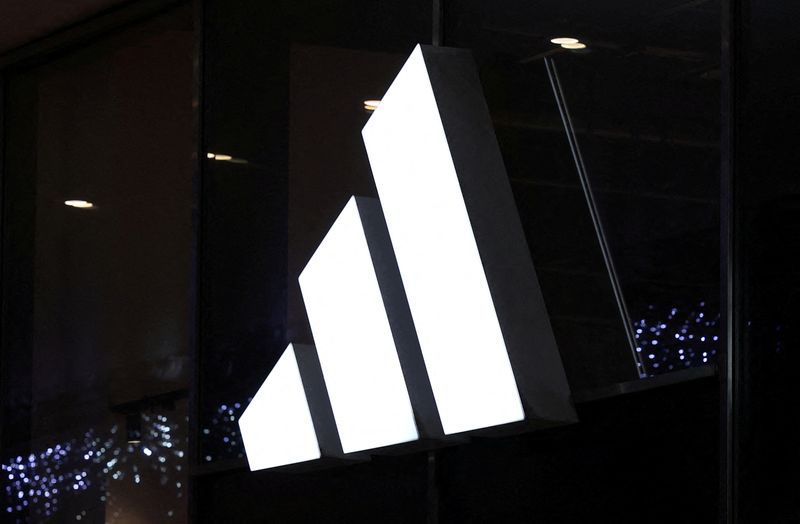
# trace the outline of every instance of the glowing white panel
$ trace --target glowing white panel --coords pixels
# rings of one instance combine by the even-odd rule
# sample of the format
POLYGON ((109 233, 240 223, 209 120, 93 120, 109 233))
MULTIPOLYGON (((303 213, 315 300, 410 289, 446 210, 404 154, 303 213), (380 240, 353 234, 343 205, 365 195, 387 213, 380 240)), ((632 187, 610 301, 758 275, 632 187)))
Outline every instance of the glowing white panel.
POLYGON ((254 471, 274 467, 307 461, 320 458, 321 454, 299 370, 293 346, 289 345, 238 421, 250 469, 254 471))
POLYGON ((523 420, 524 412, 490 291, 422 51, 417 46, 362 131, 373 173, 444 431, 449 434, 523 420))
POLYGON ((299 282, 343 451, 350 452, 376 448, 416 440, 418 433, 390 326, 356 200, 351 198, 299 277, 299 282))

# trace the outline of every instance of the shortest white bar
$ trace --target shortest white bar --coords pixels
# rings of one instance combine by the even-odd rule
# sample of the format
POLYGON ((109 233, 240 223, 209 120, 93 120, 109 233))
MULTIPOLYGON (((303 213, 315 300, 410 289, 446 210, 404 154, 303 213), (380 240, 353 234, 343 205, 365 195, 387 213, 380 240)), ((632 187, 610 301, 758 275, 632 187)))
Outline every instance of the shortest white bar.
POLYGON ((238 421, 250 469, 253 471, 313 460, 320 458, 321 453, 293 346, 290 343, 238 421))
POLYGON ((393 253, 375 253, 366 236, 363 221, 366 217, 360 213, 358 199, 351 198, 299 277, 299 282, 343 451, 347 453, 383 447, 418 440, 418 434, 413 411, 373 260, 393 253))

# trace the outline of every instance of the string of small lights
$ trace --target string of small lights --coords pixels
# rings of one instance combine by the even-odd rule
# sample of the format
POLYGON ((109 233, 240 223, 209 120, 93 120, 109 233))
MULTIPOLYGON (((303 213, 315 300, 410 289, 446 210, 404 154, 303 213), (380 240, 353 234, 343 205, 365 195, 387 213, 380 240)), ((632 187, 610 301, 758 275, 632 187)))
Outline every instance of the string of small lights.
MULTIPOLYGON (((91 428, 79 438, 61 442, 35 453, 16 456, 0 465, 5 479, 6 512, 9 517, 29 515, 39 520, 47 520, 59 514, 64 498, 87 494, 92 486, 100 495, 100 502, 107 505, 108 522, 112 522, 124 514, 124 505, 114 500, 113 482, 130 482, 134 485, 156 480, 163 486, 172 485, 175 490, 175 501, 183 496, 183 483, 172 479, 180 476, 186 460, 185 442, 175 437, 178 421, 169 419, 164 413, 154 415, 142 413, 143 430, 141 444, 126 443, 123 432, 115 425, 102 435, 91 428)), ((634 324, 637 352, 641 353, 645 371, 649 376, 715 362, 720 345, 719 313, 710 312, 706 303, 702 301, 690 307, 672 307, 665 309, 650 305, 634 324)), ((202 461, 206 462, 245 457, 237 422, 250 399, 245 402, 232 402, 220 404, 206 426, 201 428, 202 461)), ((175 515, 175 508, 163 508, 167 518, 175 515)), ((84 510, 73 516, 77 521, 87 516, 84 510)))
MULTIPOLYGON (((174 501, 183 497, 184 484, 180 481, 186 460, 185 443, 174 436, 180 423, 163 414, 152 415, 143 413, 142 419, 144 430, 140 444, 127 443, 124 435, 115 424, 102 434, 94 429, 87 430, 81 437, 58 443, 39 452, 16 456, 0 464, 4 476, 6 521, 26 522, 29 517, 37 521, 62 520, 67 506, 74 508, 76 498, 99 494, 99 503, 107 504, 106 521, 113 522, 124 515, 124 505, 115 500, 115 483, 130 482, 134 485, 157 481, 163 487, 171 486, 175 491, 174 501)), ((87 515, 85 508, 74 515, 76 521, 83 520, 87 515)), ((163 508, 166 517, 173 517, 176 508, 163 508)), ((92 502, 82 497, 80 502, 88 506, 92 502)))
POLYGON ((208 463, 220 460, 244 458, 244 450, 239 431, 238 420, 253 397, 249 397, 245 403, 235 402, 221 404, 217 409, 216 413, 212 416, 207 426, 203 427, 201 431, 201 448, 205 452, 202 457, 203 461, 208 463))
POLYGON ((650 304, 644 315, 634 323, 635 337, 637 344, 636 351, 641 354, 644 368, 649 377, 675 370, 689 368, 716 362, 720 341, 719 313, 709 312, 706 302, 702 301, 693 306, 681 308, 676 306, 663 311, 650 304))

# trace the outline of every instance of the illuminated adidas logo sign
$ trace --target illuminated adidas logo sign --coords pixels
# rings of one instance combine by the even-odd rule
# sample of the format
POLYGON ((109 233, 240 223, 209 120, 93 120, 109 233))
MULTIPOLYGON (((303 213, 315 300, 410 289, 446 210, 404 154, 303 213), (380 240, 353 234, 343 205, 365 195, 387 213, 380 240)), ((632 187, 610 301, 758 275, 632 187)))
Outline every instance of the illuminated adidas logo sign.
POLYGON ((256 470, 408 443, 523 421, 550 424, 575 420, 569 390, 472 58, 466 51, 417 45, 362 131, 380 201, 355 197, 348 202, 298 278, 315 346, 289 345, 238 422, 251 470, 256 470))

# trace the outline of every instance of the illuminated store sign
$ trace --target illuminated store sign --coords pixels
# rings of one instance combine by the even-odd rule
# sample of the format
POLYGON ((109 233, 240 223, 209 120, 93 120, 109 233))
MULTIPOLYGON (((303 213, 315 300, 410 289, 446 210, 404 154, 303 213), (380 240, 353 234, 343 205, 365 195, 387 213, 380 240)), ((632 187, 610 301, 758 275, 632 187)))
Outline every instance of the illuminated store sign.
POLYGON ((320 449, 296 359, 294 347, 290 345, 285 351, 239 420, 239 424, 249 464, 252 470, 262 469, 320 458, 320 449))
POLYGON ((418 436, 411 403, 403 376, 398 352, 373 261, 384 253, 376 253, 377 245, 370 246, 363 222, 366 217, 362 206, 371 201, 352 198, 345 207, 299 277, 299 281, 343 450, 348 453, 416 440, 418 436))
POLYGON ((380 200, 354 197, 349 201, 298 278, 316 346, 289 346, 239 421, 250 467, 254 470, 385 447, 524 421, 546 425, 575 421, 569 389, 471 54, 461 50, 417 45, 362 131, 380 200))

